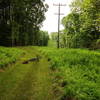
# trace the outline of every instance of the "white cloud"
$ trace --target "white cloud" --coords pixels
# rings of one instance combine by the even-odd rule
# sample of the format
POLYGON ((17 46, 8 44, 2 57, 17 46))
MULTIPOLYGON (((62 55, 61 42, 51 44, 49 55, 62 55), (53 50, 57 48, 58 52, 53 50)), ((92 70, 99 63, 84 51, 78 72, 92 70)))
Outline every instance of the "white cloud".
MULTIPOLYGON (((61 19, 69 13, 70 13, 70 9, 69 5, 71 4, 72 0, 47 0, 45 1, 49 6, 48 12, 44 15, 46 15, 46 19, 43 24, 42 30, 45 30, 49 32, 49 33, 52 32, 56 32, 58 28, 58 16, 54 14, 57 13, 58 13, 58 7, 57 6, 53 6, 53 4, 56 4, 61 3, 62 4, 66 4, 66 5, 64 8, 62 5, 61 9, 61 13, 63 13, 65 14, 61 16, 61 19)), ((63 27, 64 26, 60 25, 60 29, 63 29, 63 27)))

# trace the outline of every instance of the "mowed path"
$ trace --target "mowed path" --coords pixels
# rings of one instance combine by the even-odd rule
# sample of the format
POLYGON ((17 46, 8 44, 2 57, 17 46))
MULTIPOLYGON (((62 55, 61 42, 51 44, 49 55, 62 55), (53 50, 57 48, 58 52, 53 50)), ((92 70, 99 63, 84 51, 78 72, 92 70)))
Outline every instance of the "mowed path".
POLYGON ((22 64, 22 62, 36 56, 37 53, 35 49, 30 47, 31 48, 23 48, 26 52, 26 54, 15 64, 9 66, 4 72, 0 72, 0 100, 56 100, 56 99, 52 91, 52 74, 50 69, 49 68, 49 64, 47 60, 43 57, 41 58, 39 62, 31 62, 27 64, 22 64))

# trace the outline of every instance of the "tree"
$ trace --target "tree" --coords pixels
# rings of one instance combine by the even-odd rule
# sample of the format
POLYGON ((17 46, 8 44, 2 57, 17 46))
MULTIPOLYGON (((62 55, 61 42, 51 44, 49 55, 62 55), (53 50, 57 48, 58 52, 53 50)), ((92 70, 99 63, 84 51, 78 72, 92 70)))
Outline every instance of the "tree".
POLYGON ((71 38, 70 42, 71 41, 70 47, 84 47, 88 48, 92 47, 92 44, 96 43, 96 42, 100 37, 100 26, 99 28, 100 24, 100 8, 99 3, 100 5, 100 0, 76 0, 72 3, 71 8, 71 13, 67 16, 64 18, 63 18, 62 22, 65 28, 66 32, 66 34, 70 36, 71 38))
POLYGON ((52 40, 57 42, 58 34, 57 32, 53 32, 49 35, 51 35, 51 38, 52 40))
POLYGON ((48 45, 49 35, 47 31, 39 31, 39 35, 38 44, 40 46, 47 46, 48 45))
POLYGON ((0 18, 0 19, 2 23, 0 23, 0 28, 4 28, 4 30, 2 30, 0 32, 0 36, 2 40, 2 41, 3 44, 0 45, 13 45, 11 46, 16 45, 14 46, 19 45, 36 45, 38 41, 38 33, 42 24, 42 23, 45 19, 44 13, 47 11, 48 6, 46 5, 44 5, 44 0, 7 0, 3 1, 3 0, 0 3, 0 9, 2 10, 0 10, 3 17, 4 18, 0 18), (4 40, 8 42, 6 43, 4 43, 4 40), (6 30, 6 32, 4 31, 5 30, 6 30), (6 16, 3 16, 4 15, 6 16))

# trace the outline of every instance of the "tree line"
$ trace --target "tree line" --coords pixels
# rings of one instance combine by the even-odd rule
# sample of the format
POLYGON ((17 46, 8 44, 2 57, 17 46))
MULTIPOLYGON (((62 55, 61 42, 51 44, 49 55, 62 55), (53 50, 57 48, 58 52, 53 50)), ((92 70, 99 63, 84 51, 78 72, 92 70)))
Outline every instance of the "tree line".
POLYGON ((0 0, 0 45, 7 46, 18 46, 35 45, 46 45, 48 38, 48 33, 44 31, 40 31, 40 29, 42 25, 42 23, 45 19, 45 15, 44 15, 48 8, 48 5, 46 4, 44 4, 44 0, 0 0), (46 43, 42 43, 45 42, 46 40, 46 43), (42 39, 45 38, 44 40, 42 39))
MULTIPOLYGON (((64 30, 61 31, 60 36, 60 45, 61 47, 78 48, 100 48, 100 0, 74 0, 70 6, 71 7, 71 11, 67 16, 62 19, 62 23, 64 27, 64 30)), ((54 35, 53 36, 54 38, 54 35)))

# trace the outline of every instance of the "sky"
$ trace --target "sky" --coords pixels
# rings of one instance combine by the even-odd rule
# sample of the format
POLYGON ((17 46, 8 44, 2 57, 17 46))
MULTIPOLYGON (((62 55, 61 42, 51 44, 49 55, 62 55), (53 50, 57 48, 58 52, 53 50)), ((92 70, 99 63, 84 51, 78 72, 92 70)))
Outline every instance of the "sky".
MULTIPOLYGON (((48 31, 49 33, 53 32, 57 32, 58 28, 58 16, 54 14, 57 13, 58 13, 58 7, 57 6, 53 6, 53 4, 57 4, 61 3, 62 4, 66 4, 66 6, 62 6, 61 9, 61 13, 65 14, 63 15, 61 15, 61 19, 65 16, 69 14, 70 12, 70 7, 69 6, 73 0, 45 0, 45 4, 46 2, 49 6, 48 10, 45 15, 46 17, 46 19, 43 23, 43 27, 41 29, 45 31, 48 31)), ((60 25, 60 29, 63 29, 63 27, 64 26, 60 25)))

